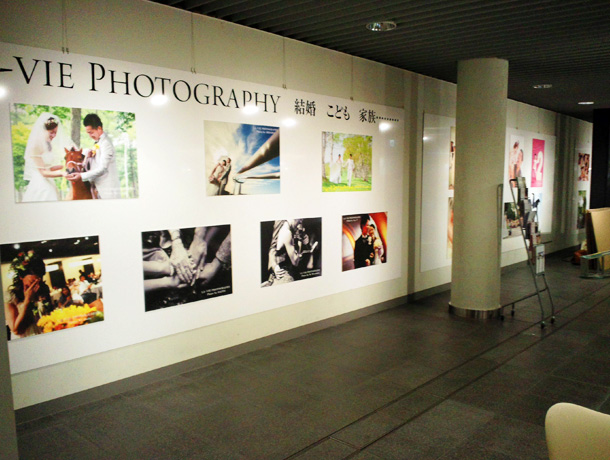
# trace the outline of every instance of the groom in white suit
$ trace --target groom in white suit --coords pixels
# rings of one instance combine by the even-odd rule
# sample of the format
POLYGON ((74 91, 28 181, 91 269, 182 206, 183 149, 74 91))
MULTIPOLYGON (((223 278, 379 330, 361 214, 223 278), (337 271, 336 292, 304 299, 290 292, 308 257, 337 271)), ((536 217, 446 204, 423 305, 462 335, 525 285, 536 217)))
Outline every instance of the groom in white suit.
POLYGON ((74 181, 80 178, 84 181, 90 182, 95 186, 98 195, 97 198, 106 199, 121 198, 120 193, 120 183, 118 175, 114 148, 108 134, 104 132, 102 122, 97 114, 87 114, 83 121, 87 133, 95 142, 95 148, 88 153, 91 165, 89 171, 81 173, 75 172, 65 177, 69 180, 74 181))

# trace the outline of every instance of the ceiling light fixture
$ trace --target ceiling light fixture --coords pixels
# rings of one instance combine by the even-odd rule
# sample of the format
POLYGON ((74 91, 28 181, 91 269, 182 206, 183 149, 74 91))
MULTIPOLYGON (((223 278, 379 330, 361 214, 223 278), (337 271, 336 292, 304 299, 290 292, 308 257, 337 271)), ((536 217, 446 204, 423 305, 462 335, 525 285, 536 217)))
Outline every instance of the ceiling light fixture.
POLYGON ((397 28, 397 24, 393 21, 380 21, 376 22, 367 23, 366 28, 374 32, 385 32, 393 30, 397 28))
POLYGON ((592 101, 581 101, 583 102, 578 102, 579 105, 592 105, 595 103, 592 101))
POLYGON ((552 84, 537 84, 532 86, 534 87, 532 88, 537 89, 548 89, 552 88, 552 84))

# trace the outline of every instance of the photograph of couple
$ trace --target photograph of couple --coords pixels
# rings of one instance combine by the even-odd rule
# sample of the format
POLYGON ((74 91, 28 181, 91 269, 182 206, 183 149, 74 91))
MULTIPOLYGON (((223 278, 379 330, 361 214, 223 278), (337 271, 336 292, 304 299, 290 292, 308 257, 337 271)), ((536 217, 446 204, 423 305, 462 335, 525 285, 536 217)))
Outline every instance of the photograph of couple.
POLYGON ((280 131, 278 127, 209 121, 204 121, 204 130, 205 165, 207 182, 207 196, 228 195, 280 194, 280 131))
POLYGON ((231 245, 230 224, 216 226, 189 228, 142 232, 142 248, 145 302, 145 312, 225 295, 232 294, 231 245))
POLYGON ((377 212, 379 213, 361 214, 343 216, 342 239, 342 271, 346 271, 364 267, 386 263, 387 259, 387 212, 377 212))
POLYGON ((322 192, 351 191, 370 191, 372 187, 372 136, 327 132, 322 132, 322 192))
POLYGON ((15 195, 16 202, 33 202, 102 199, 136 198, 138 194, 137 154, 135 138, 135 117, 134 113, 22 104, 12 104, 10 113, 15 195))
POLYGON ((281 220, 261 222, 261 287, 265 287, 287 283, 313 277, 321 276, 321 218, 306 218, 304 219, 281 220))
MULTIPOLYGON (((522 167, 524 162, 524 139, 522 136, 510 135, 510 147, 508 157, 508 169, 509 181, 517 178, 523 175, 522 167)), ((517 186, 515 182, 509 182, 513 188, 517 186)))
POLYGON ((531 180, 531 187, 534 188, 543 186, 544 165, 545 149, 545 141, 540 139, 533 139, 532 144, 532 157, 531 180))
POLYGON ((0 266, 8 340, 14 340, 83 325, 104 320, 101 262, 99 248, 99 240, 97 236, 82 237, 7 244, 0 245, 0 266))
POLYGON ((590 154, 586 153, 578 153, 578 170, 579 172, 578 181, 589 181, 590 158, 590 154))

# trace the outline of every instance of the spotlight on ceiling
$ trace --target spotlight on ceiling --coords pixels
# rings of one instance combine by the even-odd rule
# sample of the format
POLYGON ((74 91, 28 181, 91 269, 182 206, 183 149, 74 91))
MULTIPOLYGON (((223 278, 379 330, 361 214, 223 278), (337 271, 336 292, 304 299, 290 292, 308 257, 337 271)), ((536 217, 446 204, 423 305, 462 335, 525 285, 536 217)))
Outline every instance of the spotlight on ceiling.
POLYGON ((368 29, 374 32, 385 32, 390 31, 396 29, 397 25, 394 21, 381 21, 377 22, 373 22, 369 23, 366 25, 367 29, 368 29))
POLYGON ((537 89, 548 89, 552 88, 552 84, 537 84, 532 86, 534 87, 532 88, 537 89))
POLYGON ((583 102, 578 102, 579 105, 592 105, 595 103, 592 101, 581 101, 583 102))

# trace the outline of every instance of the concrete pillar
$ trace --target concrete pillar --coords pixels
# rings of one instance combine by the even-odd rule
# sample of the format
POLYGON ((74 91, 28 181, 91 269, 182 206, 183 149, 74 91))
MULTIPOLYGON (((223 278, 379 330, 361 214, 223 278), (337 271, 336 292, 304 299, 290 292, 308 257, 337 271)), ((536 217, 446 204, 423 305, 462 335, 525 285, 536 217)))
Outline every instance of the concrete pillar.
MULTIPOLYGON (((12 391, 11 377, 9 363, 7 336, 5 321, 4 308, 0 308, 0 325, 2 326, 0 332, 0 458, 8 460, 18 460, 17 438, 12 391)), ((3 297, 0 293, 0 301, 3 297)))
POLYGON ((502 192, 505 152, 508 70, 508 61, 492 58, 459 61, 458 68, 454 210, 454 230, 450 311, 461 316, 484 318, 498 315, 500 306, 500 266, 501 246, 502 192))

